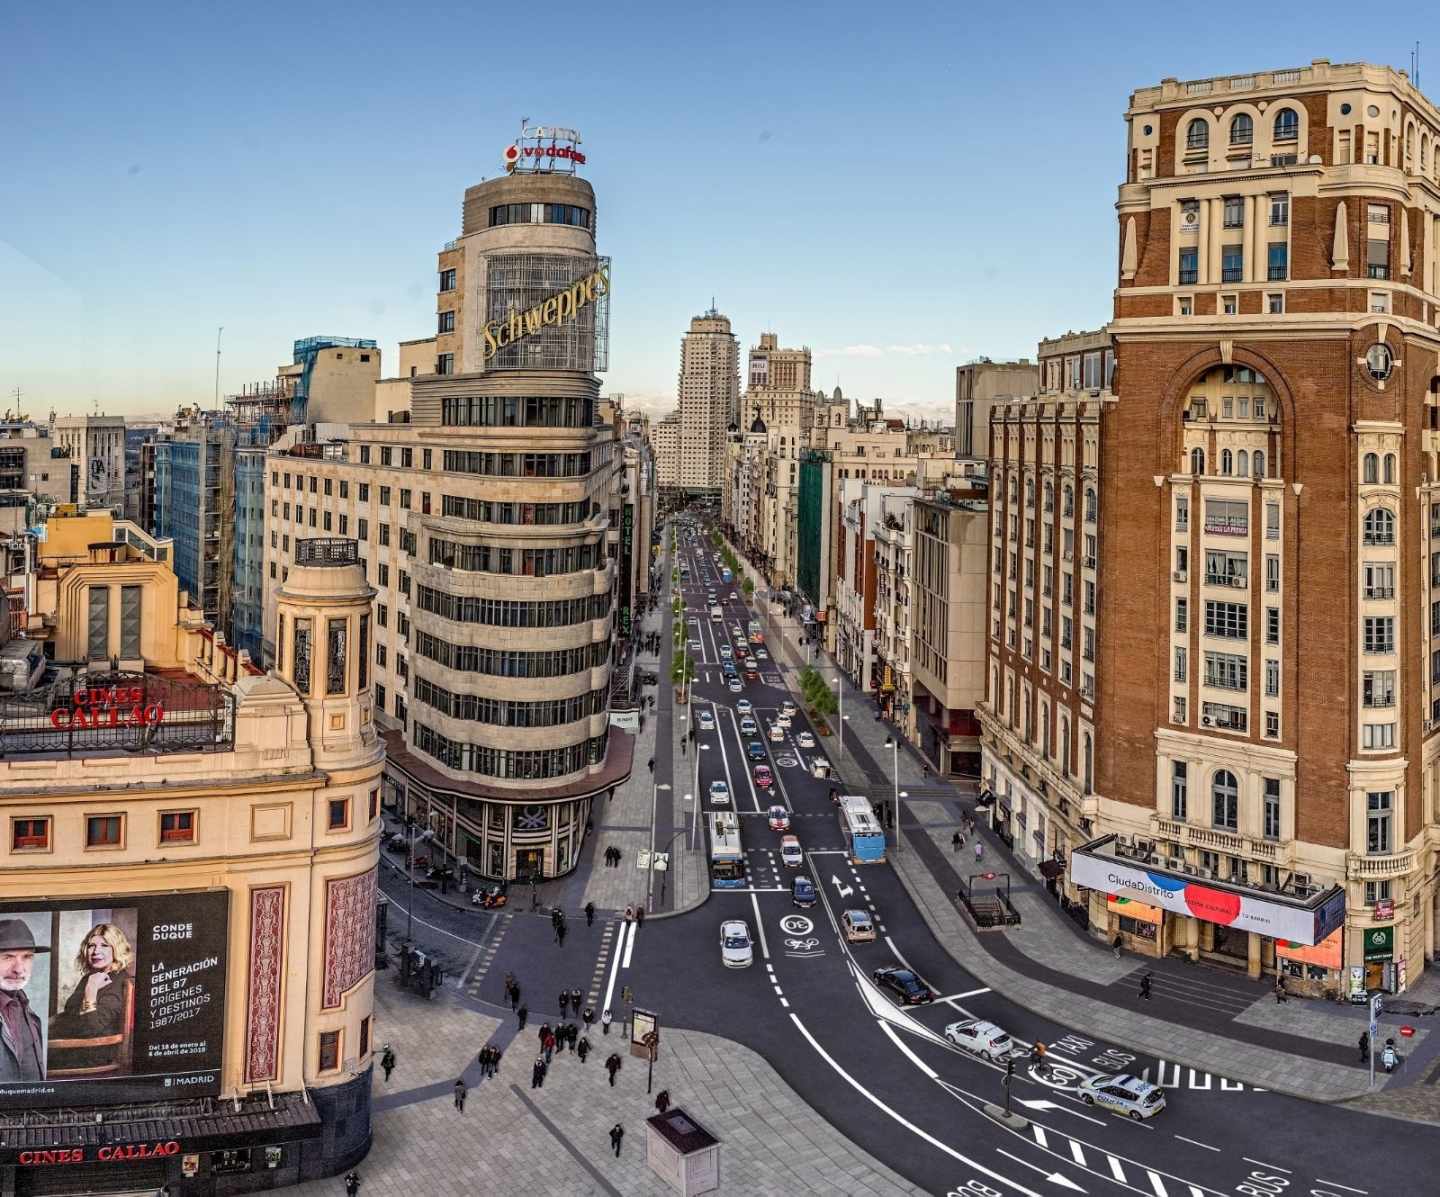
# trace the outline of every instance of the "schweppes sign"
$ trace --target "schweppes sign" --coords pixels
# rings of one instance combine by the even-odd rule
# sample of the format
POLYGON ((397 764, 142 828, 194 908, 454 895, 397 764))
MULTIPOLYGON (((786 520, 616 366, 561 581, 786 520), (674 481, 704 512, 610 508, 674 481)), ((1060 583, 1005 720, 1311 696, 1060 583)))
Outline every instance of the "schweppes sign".
POLYGON ((503 347, 513 344, 550 326, 555 326, 575 317, 580 310, 609 293, 608 264, 599 266, 593 272, 571 284, 568 288, 523 311, 513 309, 504 320, 492 321, 483 328, 483 359, 489 361, 503 347))

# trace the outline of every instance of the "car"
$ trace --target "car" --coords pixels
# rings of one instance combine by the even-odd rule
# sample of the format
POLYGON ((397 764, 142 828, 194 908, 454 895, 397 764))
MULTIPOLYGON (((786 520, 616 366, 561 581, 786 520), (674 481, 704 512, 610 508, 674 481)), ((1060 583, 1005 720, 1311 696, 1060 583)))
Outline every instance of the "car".
POLYGON ((697 714, 697 723, 700 730, 705 731, 713 731, 715 728, 715 719, 712 711, 708 709, 700 709, 697 714))
POLYGON ((710 784, 709 793, 711 803, 716 805, 729 804, 731 800, 730 790, 727 782, 723 780, 715 780, 710 784))
POLYGON ((728 920, 721 923, 720 938, 722 961, 725 967, 734 968, 749 967, 753 962, 753 945, 747 923, 742 920, 728 920))
POLYGON ((768 764, 759 764, 754 767, 753 778, 757 787, 768 788, 774 786, 774 778, 768 764))
POLYGON ((770 658, 767 650, 763 647, 756 648, 755 657, 762 661, 768 661, 770 658))
POLYGON ((798 746, 804 749, 814 749, 816 746, 816 741, 814 735, 808 731, 802 730, 796 737, 798 746))
POLYGON ((733 648, 728 644, 723 644, 719 646, 719 653, 722 659, 731 659, 733 656, 733 648))
POLYGON ((737 675, 736 677, 730 677, 728 683, 728 690, 733 693, 743 693, 744 685, 737 675))
POLYGON ((744 672, 746 679, 753 682, 758 680, 759 676, 757 669, 747 665, 744 672))
POLYGON ((775 724, 785 730, 789 730, 792 725, 792 717, 782 711, 777 716, 775 720, 775 724))
POLYGON ((814 906, 817 900, 816 887, 810 877, 803 875, 798 875, 792 879, 792 901, 795 906, 805 908, 814 906))
POLYGON ((798 836, 791 834, 782 837, 780 851, 782 863, 790 867, 799 867, 803 862, 803 853, 798 836))
POLYGON ((703 653, 703 646, 700 640, 692 639, 688 641, 688 648, 691 653, 703 653))
POLYGON ((747 671, 752 671, 758 669, 758 661, 752 656, 746 656, 743 660, 743 665, 747 671))
POLYGON ((783 742, 786 737, 785 729, 777 723, 772 723, 768 729, 768 737, 773 742, 783 742))
POLYGON ((758 725, 753 715, 746 714, 739 720, 739 727, 742 734, 752 735, 758 733, 758 725))
POLYGON ((735 705, 736 712, 741 715, 748 715, 753 713, 753 704, 747 699, 743 699, 738 701, 735 705))
POLYGON ((1127 1074, 1101 1074, 1082 1081, 1077 1091, 1086 1104, 1097 1105, 1139 1121, 1153 1116, 1165 1108, 1166 1096, 1163 1089, 1140 1078, 1127 1074))
POLYGON ((890 966, 877 969, 872 974, 872 980, 885 991, 900 1005, 915 1005, 929 1003, 935 996, 914 972, 907 968, 890 966))
POLYGON ((843 912, 841 923, 846 940, 850 942, 871 941, 876 940, 876 932, 874 922, 867 910, 849 909, 843 912))
POLYGON ((974 1054, 983 1056, 993 1061, 999 1061, 1008 1057, 1015 1048, 1015 1043, 1009 1034, 993 1022, 975 1019, 969 1019, 948 1024, 944 1031, 945 1037, 955 1045, 974 1054))
POLYGON ((790 827, 790 817, 786 808, 782 805, 776 804, 769 807, 767 811, 768 824, 771 830, 782 832, 787 831, 790 827))
POLYGON ((738 676, 738 668, 732 660, 722 660, 721 665, 722 673, 728 677, 733 676, 738 676))
POLYGON ((797 707, 793 700, 789 699, 782 700, 780 709, 782 714, 792 718, 798 713, 797 707))
POLYGON ((779 755, 774 758, 774 763, 779 766, 785 768, 794 768, 799 764, 798 759, 790 753, 786 752, 779 755))
POLYGON ((736 592, 732 591, 729 596, 730 601, 737 601, 738 597, 736 592))
POLYGON ((748 742, 746 749, 748 758, 753 762, 764 761, 766 758, 766 751, 762 742, 758 740, 752 740, 748 742))

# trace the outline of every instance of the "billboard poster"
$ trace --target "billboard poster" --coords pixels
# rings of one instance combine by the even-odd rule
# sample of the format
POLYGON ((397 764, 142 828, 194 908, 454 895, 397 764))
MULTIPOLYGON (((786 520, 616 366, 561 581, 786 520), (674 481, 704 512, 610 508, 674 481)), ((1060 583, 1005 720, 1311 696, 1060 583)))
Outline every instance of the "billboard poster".
POLYGON ((1330 933, 1334 907, 1338 904, 1343 922, 1343 891, 1318 908, 1296 905, 1210 883, 1200 879, 1151 869, 1078 849, 1071 854, 1071 876, 1073 883, 1117 897, 1131 898, 1171 912, 1304 945, 1313 945, 1330 933))
POLYGON ((220 1091, 223 1040, 229 892, 215 891, 0 902, 0 1108, 83 1105, 217 1095, 220 1091))

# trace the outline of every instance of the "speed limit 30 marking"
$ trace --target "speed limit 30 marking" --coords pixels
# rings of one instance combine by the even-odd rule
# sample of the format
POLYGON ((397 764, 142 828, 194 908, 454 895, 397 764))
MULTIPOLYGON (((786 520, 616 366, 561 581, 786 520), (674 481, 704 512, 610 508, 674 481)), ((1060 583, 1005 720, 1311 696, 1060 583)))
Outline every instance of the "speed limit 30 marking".
POLYGON ((782 931, 791 936, 808 936, 814 929, 813 921, 804 916, 791 914, 783 917, 779 921, 779 925, 782 931))

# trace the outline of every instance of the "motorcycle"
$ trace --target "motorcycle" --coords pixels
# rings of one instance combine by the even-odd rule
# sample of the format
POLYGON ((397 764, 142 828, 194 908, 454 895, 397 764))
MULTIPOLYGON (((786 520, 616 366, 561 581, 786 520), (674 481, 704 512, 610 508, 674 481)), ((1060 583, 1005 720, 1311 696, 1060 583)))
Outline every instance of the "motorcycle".
POLYGON ((1393 1039, 1387 1039, 1381 1057, 1382 1064, 1386 1073, 1391 1073, 1399 1062, 1393 1039))
POLYGON ((508 905, 508 891, 500 885, 493 885, 484 889, 477 887, 471 897, 472 904, 485 909, 498 909, 508 905))

